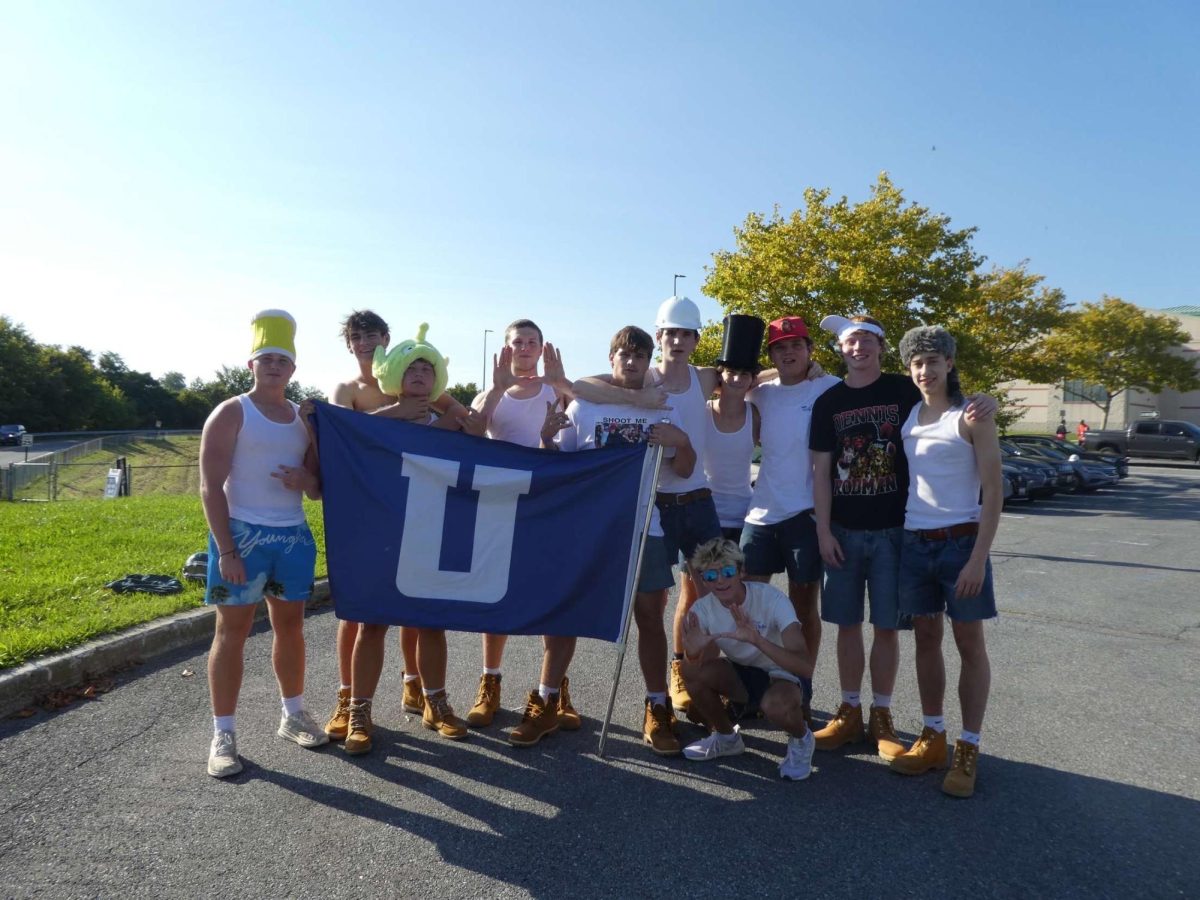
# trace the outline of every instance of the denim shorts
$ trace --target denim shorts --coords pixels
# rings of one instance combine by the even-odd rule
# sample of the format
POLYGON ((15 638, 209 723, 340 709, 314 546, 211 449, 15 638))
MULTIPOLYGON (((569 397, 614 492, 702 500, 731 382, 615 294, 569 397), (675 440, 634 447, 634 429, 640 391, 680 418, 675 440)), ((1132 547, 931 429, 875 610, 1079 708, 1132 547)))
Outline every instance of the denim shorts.
POLYGON ((791 583, 802 584, 820 581, 822 566, 815 526, 811 510, 806 510, 784 521, 769 525, 746 524, 741 535, 741 548, 745 556, 744 572, 752 576, 769 576, 785 570, 791 583))
POLYGON ((209 605, 253 605, 268 596, 288 601, 306 601, 311 597, 316 557, 316 544, 307 524, 280 527, 253 524, 231 518, 230 528, 234 544, 245 565, 246 584, 236 585, 223 580, 219 570, 219 550, 213 536, 209 534, 209 556, 205 602, 209 605))
POLYGON ((869 621, 873 626, 895 630, 900 624, 898 590, 901 546, 903 529, 899 527, 874 530, 848 529, 834 523, 830 529, 841 547, 844 559, 840 568, 826 567, 821 604, 821 620, 838 625, 860 625, 864 618, 864 600, 869 597, 869 621))
POLYGON ((721 527, 714 503, 710 496, 695 499, 685 504, 658 504, 658 510, 664 535, 663 539, 667 560, 673 564, 677 559, 680 564, 686 565, 698 546, 721 535, 721 527))
POLYGON ((914 531, 904 530, 900 572, 900 609, 907 616, 932 615, 945 611, 950 620, 962 622, 979 621, 997 617, 990 559, 986 564, 984 581, 979 594, 970 598, 955 598, 955 585, 961 570, 968 560, 975 545, 976 535, 971 535, 934 541, 923 540, 914 531))
POLYGON ((647 535, 637 582, 637 592, 648 593, 670 588, 674 586, 674 577, 662 536, 647 535))

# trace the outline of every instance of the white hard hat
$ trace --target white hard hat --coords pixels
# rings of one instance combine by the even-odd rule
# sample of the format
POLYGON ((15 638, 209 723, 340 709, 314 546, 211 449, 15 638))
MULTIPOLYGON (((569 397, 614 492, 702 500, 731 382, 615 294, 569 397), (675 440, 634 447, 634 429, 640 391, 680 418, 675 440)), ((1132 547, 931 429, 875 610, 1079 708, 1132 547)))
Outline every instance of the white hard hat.
POLYGON ((663 302, 658 309, 655 326, 657 330, 669 328, 679 328, 700 331, 702 327, 698 308, 695 303, 686 297, 672 296, 663 302))

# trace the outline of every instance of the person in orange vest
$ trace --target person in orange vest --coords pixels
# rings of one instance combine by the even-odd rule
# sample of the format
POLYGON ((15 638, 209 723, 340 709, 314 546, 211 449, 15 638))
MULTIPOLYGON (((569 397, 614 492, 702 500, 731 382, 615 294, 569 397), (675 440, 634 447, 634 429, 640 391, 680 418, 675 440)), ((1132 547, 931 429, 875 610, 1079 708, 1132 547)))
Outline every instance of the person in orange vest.
POLYGON ((1088 430, 1088 426, 1085 420, 1081 419, 1076 429, 1077 441, 1081 446, 1084 442, 1085 435, 1088 430))

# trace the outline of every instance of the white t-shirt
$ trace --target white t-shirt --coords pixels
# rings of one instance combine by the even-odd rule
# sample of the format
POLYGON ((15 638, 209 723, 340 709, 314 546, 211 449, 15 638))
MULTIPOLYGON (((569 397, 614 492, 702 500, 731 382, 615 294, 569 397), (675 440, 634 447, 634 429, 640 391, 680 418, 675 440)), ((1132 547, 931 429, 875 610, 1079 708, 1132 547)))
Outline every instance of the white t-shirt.
MULTIPOLYGON (((746 592, 742 607, 757 630, 767 641, 783 646, 782 633, 790 625, 798 622, 793 605, 783 592, 767 583, 743 582, 746 592)), ((715 642, 724 656, 737 663, 765 670, 771 677, 799 683, 798 676, 782 668, 759 649, 750 644, 730 639, 719 639, 715 642)), ((692 608, 705 634, 717 634, 736 630, 736 625, 731 614, 714 595, 708 594, 697 601, 692 608)))
POLYGON ((776 524, 814 506, 809 438, 813 404, 818 397, 841 380, 834 376, 824 375, 816 379, 785 386, 777 379, 758 385, 748 393, 747 400, 757 408, 760 414, 760 443, 762 450, 760 469, 745 522, 758 525, 776 524))
POLYGON ((487 433, 490 438, 502 440, 528 447, 537 448, 541 442, 541 429, 546 417, 546 403, 556 400, 554 389, 544 383, 534 397, 526 399, 514 398, 506 392, 501 398, 490 418, 487 433))
MULTIPOLYGON (((566 413, 570 424, 558 433, 555 439, 561 451, 570 452, 644 443, 649 439, 649 430, 653 425, 665 422, 681 428, 676 410, 650 409, 621 404, 596 404, 577 399, 569 404, 566 413)), ((663 536, 657 505, 653 504, 649 532, 653 536, 663 536)), ((675 448, 666 448, 660 473, 666 470, 675 448)))

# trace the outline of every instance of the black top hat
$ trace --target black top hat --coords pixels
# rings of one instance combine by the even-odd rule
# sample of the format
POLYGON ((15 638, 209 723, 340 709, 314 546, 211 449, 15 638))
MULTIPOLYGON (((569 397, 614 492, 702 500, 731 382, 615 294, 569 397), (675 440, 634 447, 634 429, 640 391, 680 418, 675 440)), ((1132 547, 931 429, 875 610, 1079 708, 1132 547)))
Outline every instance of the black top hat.
POLYGON ((761 367, 759 360, 765 328, 765 322, 756 316, 740 314, 726 315, 723 321, 723 337, 721 353, 717 364, 731 369, 758 372, 761 367))

